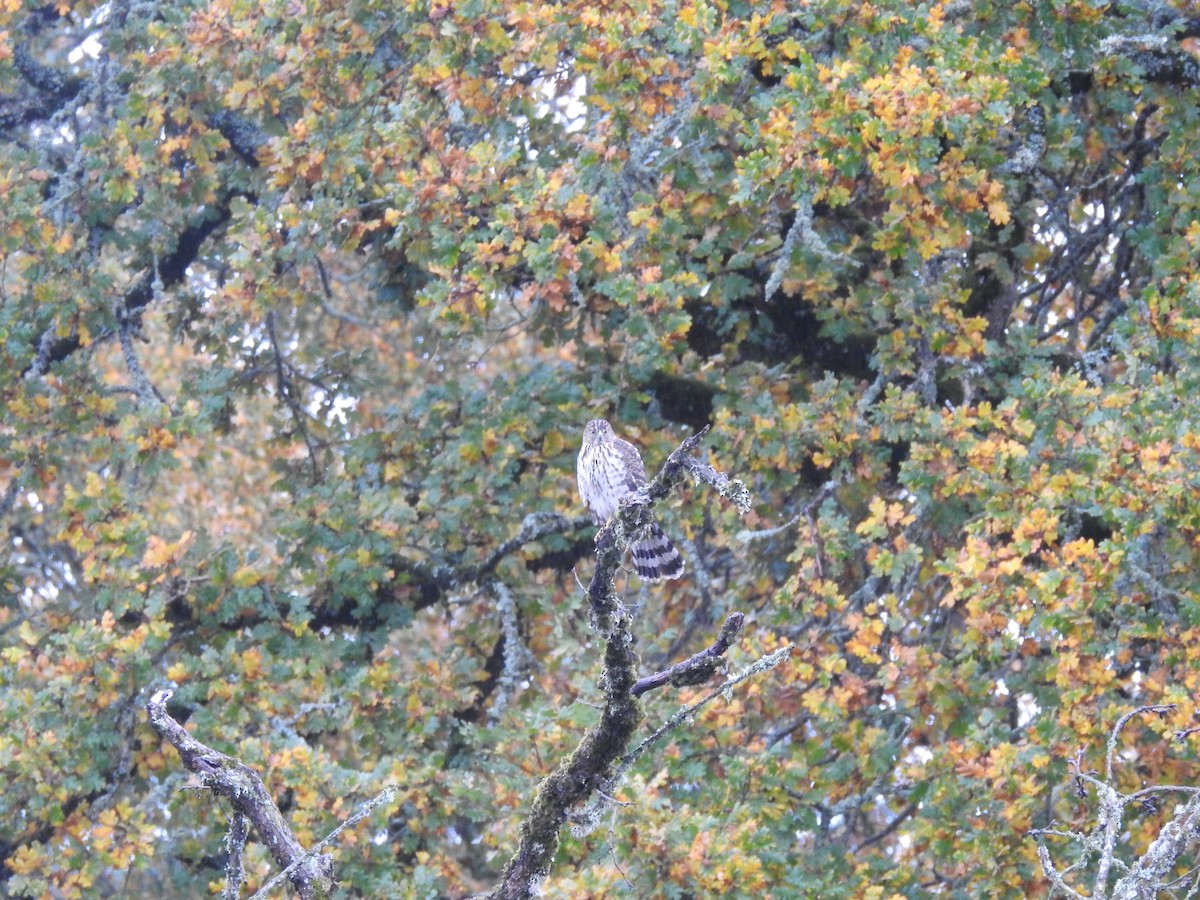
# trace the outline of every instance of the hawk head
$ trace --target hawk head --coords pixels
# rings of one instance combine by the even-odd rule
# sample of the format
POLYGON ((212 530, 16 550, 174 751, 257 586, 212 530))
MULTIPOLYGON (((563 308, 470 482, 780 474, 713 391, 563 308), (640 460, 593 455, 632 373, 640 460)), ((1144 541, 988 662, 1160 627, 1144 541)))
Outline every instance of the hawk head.
POLYGON ((600 419, 595 419, 588 422, 585 427, 584 434, 584 441, 587 443, 597 443, 614 437, 614 432, 612 427, 606 420, 600 419))

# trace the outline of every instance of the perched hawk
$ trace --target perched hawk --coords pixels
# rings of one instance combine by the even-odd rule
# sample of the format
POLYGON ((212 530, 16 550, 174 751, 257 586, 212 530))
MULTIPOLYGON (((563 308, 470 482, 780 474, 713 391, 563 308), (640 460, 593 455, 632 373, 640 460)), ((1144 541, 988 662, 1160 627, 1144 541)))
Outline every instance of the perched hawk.
MULTIPOLYGON (((641 456, 634 445, 616 436, 610 424, 601 418, 587 422, 577 464, 577 479, 580 496, 596 524, 605 524, 618 509, 621 501, 626 495, 645 486, 647 482, 641 456)), ((644 535, 630 546, 634 567, 640 577, 652 582, 681 577, 684 569, 684 561, 680 553, 658 525, 652 522, 644 535)))

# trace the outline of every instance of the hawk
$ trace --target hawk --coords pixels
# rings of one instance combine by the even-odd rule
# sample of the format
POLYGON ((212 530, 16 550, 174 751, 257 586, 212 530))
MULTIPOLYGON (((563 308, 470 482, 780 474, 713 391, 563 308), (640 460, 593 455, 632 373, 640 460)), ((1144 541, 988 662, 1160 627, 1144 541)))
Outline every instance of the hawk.
MULTIPOLYGON (((596 524, 605 524, 618 509, 621 501, 627 495, 644 487, 647 483, 642 458, 634 445, 616 436, 611 425, 605 420, 595 419, 586 424, 577 467, 577 479, 580 496, 596 524)), ((641 578, 651 582, 679 578, 684 571, 684 559, 656 522, 652 522, 644 534, 630 546, 634 567, 641 578)))

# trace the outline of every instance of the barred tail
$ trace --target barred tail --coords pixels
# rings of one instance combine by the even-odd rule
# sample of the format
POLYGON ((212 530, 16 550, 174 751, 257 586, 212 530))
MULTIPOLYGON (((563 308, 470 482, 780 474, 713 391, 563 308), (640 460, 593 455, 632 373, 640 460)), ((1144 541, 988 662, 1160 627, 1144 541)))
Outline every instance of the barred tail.
POLYGON ((655 522, 648 529, 647 536, 630 546, 632 558, 635 570, 642 579, 652 582, 679 578, 684 570, 684 560, 677 549, 655 522))

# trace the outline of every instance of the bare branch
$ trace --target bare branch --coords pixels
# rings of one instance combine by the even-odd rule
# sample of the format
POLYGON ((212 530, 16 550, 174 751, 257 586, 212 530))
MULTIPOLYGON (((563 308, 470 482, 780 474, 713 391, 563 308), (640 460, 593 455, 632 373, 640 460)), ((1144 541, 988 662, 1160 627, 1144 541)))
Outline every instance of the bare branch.
POLYGON ((744 615, 737 611, 727 618, 715 642, 709 647, 659 673, 639 679, 630 692, 636 697, 669 683, 677 687, 697 685, 711 678, 726 652, 732 644, 744 623, 744 615))
POLYGON ((1123 715, 1116 723, 1108 739, 1107 748, 1105 774, 1105 781, 1111 783, 1113 775, 1113 762, 1116 750, 1116 743, 1120 733, 1130 720, 1141 714, 1152 713, 1163 716, 1177 708, 1173 705, 1153 705, 1139 707, 1123 715))
POLYGON ((147 706, 150 723, 164 740, 176 748, 185 767, 200 778, 204 785, 230 802, 236 811, 248 819, 278 865, 288 871, 291 882, 303 900, 326 896, 332 887, 332 856, 307 854, 288 826, 257 773, 235 759, 208 747, 193 737, 167 713, 165 705, 172 695, 171 691, 160 691, 153 696, 147 706))
POLYGON ((1124 795, 1113 786, 1113 771, 1119 736, 1129 721, 1141 714, 1152 713, 1163 716, 1176 708, 1172 705, 1152 705, 1137 708, 1121 716, 1111 730, 1107 743, 1105 770, 1102 778, 1083 769, 1083 750, 1074 755, 1071 760, 1077 795, 1087 797, 1087 785, 1096 788, 1099 807, 1096 826, 1087 834, 1046 829, 1031 830, 1029 834, 1036 837, 1065 837, 1077 844, 1082 852, 1081 859, 1062 873, 1057 870, 1045 844, 1039 843, 1038 851, 1044 870, 1052 885, 1052 893, 1075 897, 1083 896, 1066 884, 1064 876, 1073 870, 1085 868, 1092 854, 1097 854, 1097 871, 1091 896, 1139 900, 1157 897, 1166 886, 1184 853, 1194 846, 1194 836, 1200 828, 1200 790, 1188 787, 1154 786, 1124 795), (1187 802, 1175 809, 1173 817, 1161 830, 1158 837, 1131 867, 1117 857, 1117 840, 1127 836, 1122 825, 1124 811, 1132 804, 1146 804, 1153 795, 1177 791, 1192 794, 1187 802), (1114 868, 1122 873, 1109 893, 1109 880, 1114 868))

